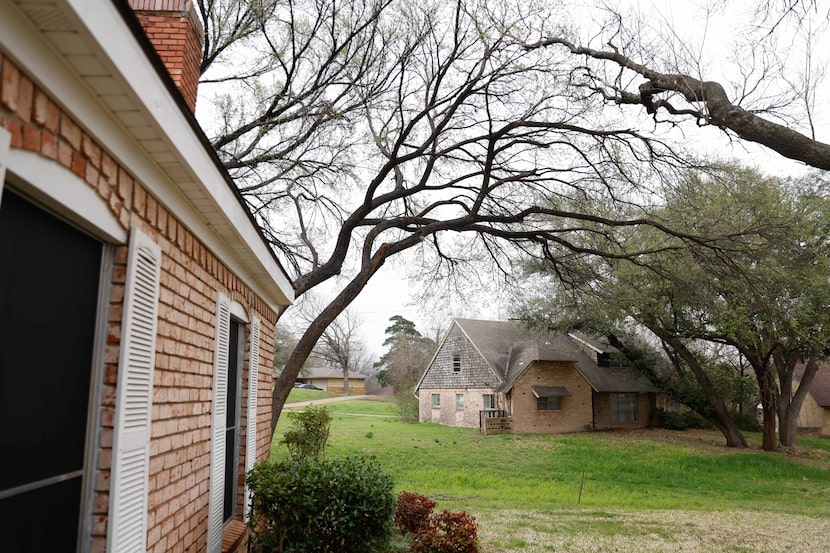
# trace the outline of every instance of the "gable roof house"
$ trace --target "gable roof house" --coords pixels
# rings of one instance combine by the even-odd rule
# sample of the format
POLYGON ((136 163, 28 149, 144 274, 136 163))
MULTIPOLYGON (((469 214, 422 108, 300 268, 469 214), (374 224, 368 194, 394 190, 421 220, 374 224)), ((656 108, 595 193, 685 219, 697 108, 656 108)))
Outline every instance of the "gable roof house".
POLYGON ((246 514, 245 471, 269 455, 274 331, 278 309, 293 301, 293 288, 193 116, 202 30, 190 0, 0 0, 0 385, 0 417, 5 423, 0 440, 0 517, 4 524, 3 547, 7 551, 218 552, 237 547, 246 514), (142 25, 154 36, 165 62, 157 55, 142 25))
POLYGON ((541 333, 527 328, 518 322, 455 319, 417 386, 419 398, 419 420, 454 426, 479 427, 486 433, 504 432, 525 433, 558 433, 619 428, 645 427, 652 423, 656 399, 647 379, 614 362, 619 353, 609 346, 603 346, 578 334, 541 333))

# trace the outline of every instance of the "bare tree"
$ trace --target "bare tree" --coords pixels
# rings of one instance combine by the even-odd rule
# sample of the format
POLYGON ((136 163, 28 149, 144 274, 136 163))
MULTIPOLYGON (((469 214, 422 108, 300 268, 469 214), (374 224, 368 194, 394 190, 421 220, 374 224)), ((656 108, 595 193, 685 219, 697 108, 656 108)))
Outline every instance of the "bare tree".
MULTIPOLYGON (((740 139, 760 144, 786 157, 823 170, 830 170, 830 145, 816 140, 813 113, 817 83, 824 77, 826 62, 817 58, 814 42, 821 31, 826 31, 829 11, 812 1, 758 2, 752 37, 735 46, 734 80, 726 83, 707 79, 703 65, 692 45, 682 43, 673 29, 663 32, 646 29, 634 16, 624 17, 622 12, 609 9, 607 23, 585 44, 565 31, 553 31, 537 40, 523 42, 529 50, 542 48, 561 49, 587 62, 574 68, 574 85, 610 104, 641 106, 655 123, 674 125, 688 119, 699 126, 714 126, 740 139), (781 33, 791 42, 795 37, 784 33, 796 33, 802 36, 805 50, 802 63, 793 76, 787 73, 786 68, 792 64, 782 46, 774 40, 781 33)), ((720 63, 727 63, 729 52, 722 52, 720 63)))
MULTIPOLYGON (((337 293, 315 316, 299 339, 274 387, 273 426, 301 366, 332 322, 336 320, 389 258, 411 250, 419 250, 437 275, 454 275, 466 260, 489 259, 505 274, 519 255, 546 258, 566 276, 570 260, 586 255, 626 257, 643 253, 584 246, 586 234, 611 235, 609 229, 647 225, 697 243, 711 238, 678 233, 662 223, 613 209, 646 201, 651 183, 695 162, 658 138, 638 132, 604 112, 604 98, 587 94, 573 82, 573 57, 569 52, 527 47, 514 39, 528 16, 508 4, 486 7, 467 0, 427 5, 389 0, 362 0, 344 3, 289 0, 262 17, 250 15, 240 50, 227 46, 206 62, 205 80, 222 87, 214 97, 218 115, 211 139, 266 234, 293 273, 297 297, 335 281, 337 293)), ((226 0, 234 4, 261 6, 253 0, 226 0)), ((204 4, 208 21, 218 4, 204 4)))
MULTIPOLYGON (((330 366, 339 368, 343 375, 343 395, 349 395, 349 375, 366 369, 370 364, 369 355, 365 348, 362 337, 359 332, 362 321, 358 315, 348 309, 331 322, 323 332, 311 354, 315 358, 330 366)), ((315 313, 323 308, 318 306, 315 313)))

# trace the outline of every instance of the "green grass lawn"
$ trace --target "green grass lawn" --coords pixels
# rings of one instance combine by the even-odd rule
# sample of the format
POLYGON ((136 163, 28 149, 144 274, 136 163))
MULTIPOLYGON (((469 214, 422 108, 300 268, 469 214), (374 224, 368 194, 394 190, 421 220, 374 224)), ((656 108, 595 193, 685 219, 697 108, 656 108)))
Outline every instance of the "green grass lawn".
POLYGON ((296 388, 292 388, 287 399, 286 403, 290 403, 310 401, 321 399, 341 396, 343 394, 337 394, 321 390, 304 389, 296 388))
MULTIPOLYGON (((722 438, 714 431, 677 432, 660 430, 626 433, 601 432, 565 435, 479 435, 478 430, 399 422, 394 403, 348 401, 329 405, 333 420, 326 455, 332 457, 353 455, 372 456, 395 481, 396 489, 421 493, 439 502, 437 509, 466 510, 488 521, 505 519, 505 513, 519 513, 515 523, 522 527, 535 517, 555 512, 558 519, 565 515, 555 529, 570 535, 597 524, 606 531, 620 526, 619 513, 681 511, 737 513, 746 512, 830 520, 830 440, 801 438, 797 452, 790 454, 761 452, 759 435, 748 435, 754 447, 743 452, 722 447, 722 438)), ((525 539, 498 534, 493 541, 514 539, 514 546, 501 545, 492 551, 545 551, 554 549, 522 549, 532 543, 525 539)), ((628 530, 637 534, 649 531, 649 523, 642 520, 628 530)), ((287 418, 282 416, 274 444, 288 427, 287 418)), ((550 528, 540 521, 534 531, 550 537, 550 528)), ((286 457, 284 445, 271 448, 276 459, 286 457)), ((556 550, 582 551, 577 547, 556 550)))

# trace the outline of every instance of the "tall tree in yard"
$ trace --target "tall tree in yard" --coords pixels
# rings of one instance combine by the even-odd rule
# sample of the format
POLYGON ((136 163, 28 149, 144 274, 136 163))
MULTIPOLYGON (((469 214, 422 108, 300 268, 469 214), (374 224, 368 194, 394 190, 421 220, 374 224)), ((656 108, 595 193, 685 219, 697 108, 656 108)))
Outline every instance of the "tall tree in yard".
MULTIPOLYGON (((782 446, 795 445, 797 418, 820 359, 830 343, 827 276, 830 266, 827 183, 813 177, 797 181, 784 181, 763 176, 754 171, 728 168, 718 180, 691 175, 678 184, 656 217, 673 220, 675 228, 704 228, 722 237, 716 249, 704 244, 659 252, 633 262, 609 262, 596 269, 597 278, 578 289, 573 311, 592 327, 612 334, 633 320, 653 333, 677 365, 676 377, 688 368, 705 398, 709 412, 702 411, 726 436, 728 445, 746 446, 728 411, 726 402, 705 363, 707 344, 724 345, 735 349, 747 360, 755 374, 764 413, 764 449, 776 449, 776 426, 782 446), (792 378, 796 363, 805 362, 807 367, 799 384, 792 378), (745 235, 747 228, 757 229, 745 235)), ((642 249, 667 237, 645 230, 620 239, 619 243, 635 241, 634 248, 642 249)), ((617 346, 625 350, 626 343, 617 341, 617 346)))
POLYGON ((267 238, 293 272, 297 297, 334 281, 335 298, 322 308, 302 334, 274 388, 273 426, 299 369, 325 331, 389 259, 416 248, 438 275, 452 274, 471 259, 488 259, 508 274, 519 255, 545 257, 566 272, 572 258, 587 254, 608 255, 605 250, 586 248, 579 242, 587 224, 599 235, 621 227, 649 226, 693 240, 661 223, 613 209, 598 217, 597 205, 627 205, 649 195, 649 187, 692 162, 650 129, 640 132, 607 110, 606 97, 577 78, 585 64, 582 54, 540 43, 546 22, 562 17, 558 5, 519 10, 511 3, 479 3, 465 0, 429 4, 392 0, 359 0, 341 3, 306 0, 197 0, 205 22, 207 40, 203 62, 203 83, 216 85, 209 133, 211 142, 233 176, 267 238))
POLYGON ((378 374, 378 380, 384 385, 392 386, 396 400, 401 407, 402 417, 406 419, 417 420, 418 403, 413 394, 415 386, 426 368, 436 349, 436 343, 432 340, 421 335, 413 322, 399 315, 395 315, 389 319, 391 324, 384 330, 387 336, 383 345, 389 348, 375 365, 381 368, 378 374))

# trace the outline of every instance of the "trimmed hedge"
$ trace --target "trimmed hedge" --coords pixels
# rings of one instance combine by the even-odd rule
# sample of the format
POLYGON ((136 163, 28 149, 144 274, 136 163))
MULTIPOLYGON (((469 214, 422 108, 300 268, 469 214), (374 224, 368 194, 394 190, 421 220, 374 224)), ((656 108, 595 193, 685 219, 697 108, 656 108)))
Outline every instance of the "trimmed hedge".
POLYGON ((395 505, 392 480, 375 464, 360 458, 330 460, 312 459, 299 462, 262 463, 249 473, 248 482, 253 492, 251 525, 252 531, 250 551, 258 553, 326 553, 331 552, 354 553, 376 553, 386 550, 393 529, 392 516, 395 505))

